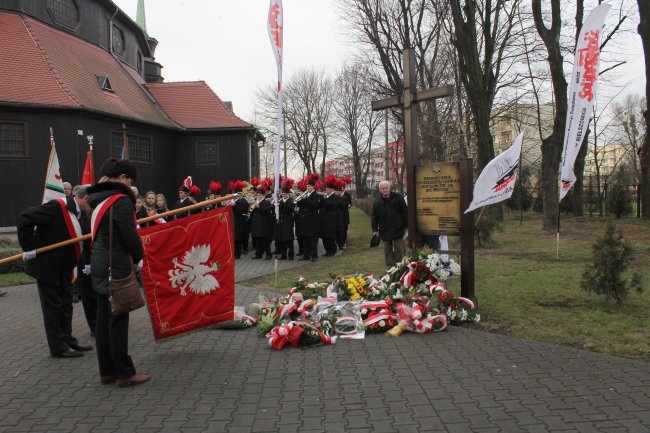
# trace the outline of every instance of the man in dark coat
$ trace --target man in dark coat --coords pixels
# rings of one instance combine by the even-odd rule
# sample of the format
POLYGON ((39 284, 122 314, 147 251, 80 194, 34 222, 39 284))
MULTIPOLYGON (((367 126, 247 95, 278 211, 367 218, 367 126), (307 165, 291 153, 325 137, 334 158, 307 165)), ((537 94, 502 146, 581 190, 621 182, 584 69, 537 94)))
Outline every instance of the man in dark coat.
POLYGON ((339 207, 338 209, 340 214, 341 220, 341 224, 337 228, 337 232, 336 239, 338 248, 342 251, 346 249, 347 239, 347 232, 349 225, 349 210, 352 205, 352 200, 350 195, 348 191, 343 191, 344 185, 343 185, 338 189, 337 194, 340 198, 339 207))
POLYGON ((272 259, 271 252, 271 240, 274 228, 274 208, 271 200, 267 198, 263 189, 258 189, 256 196, 256 200, 251 206, 252 209, 251 214, 252 221, 251 230, 251 234, 253 238, 253 244, 255 248, 255 255, 252 259, 261 259, 264 254, 266 260, 272 259))
POLYGON ((303 260, 317 261, 317 244, 319 232, 318 229, 318 210, 320 199, 320 195, 315 191, 314 186, 315 182, 311 180, 307 182, 306 190, 301 199, 295 202, 299 209, 298 217, 301 222, 296 224, 296 235, 302 237, 302 242, 303 260))
POLYGON ((390 183, 386 181, 379 182, 380 197, 376 199, 373 204, 371 225, 373 231, 373 235, 378 236, 382 239, 384 246, 385 263, 387 267, 391 267, 402 259, 404 254, 404 246, 403 241, 408 234, 408 213, 407 206, 402 195, 390 191, 390 183))
POLYGON ((282 195, 279 204, 279 220, 275 228, 275 238, 276 252, 280 255, 279 260, 294 260, 294 247, 293 243, 294 237, 294 216, 295 204, 293 200, 290 196, 290 187, 283 186, 282 195))
POLYGON ((322 240, 325 251, 324 256, 329 257, 335 255, 337 250, 335 238, 336 238, 337 224, 337 209, 339 206, 340 199, 334 192, 335 185, 331 183, 326 183, 325 195, 323 197, 320 201, 318 215, 318 221, 319 235, 322 240))
MULTIPOLYGON (((97 300, 96 295, 92 287, 92 283, 90 275, 91 269, 91 244, 90 239, 86 239, 83 243, 82 255, 77 267, 77 279, 74 284, 81 299, 85 317, 91 333, 92 338, 95 334, 95 328, 97 308, 97 300)), ((88 185, 84 186, 75 186, 73 193, 77 200, 82 200, 86 201, 88 196, 88 185)), ((90 234, 90 215, 82 212, 82 216, 80 223, 83 234, 90 234)))
POLYGON ((52 357, 67 358, 83 356, 82 351, 92 350, 91 346, 82 346, 72 334, 72 281, 73 271, 81 255, 81 244, 71 245, 37 254, 36 249, 74 238, 82 233, 79 221, 83 212, 89 212, 89 208, 85 200, 78 200, 74 197, 69 196, 64 199, 55 199, 36 207, 28 208, 19 215, 17 222, 18 240, 24 252, 23 257, 27 262, 26 273, 36 279, 49 349, 52 357))
POLYGON ((245 242, 247 245, 248 237, 248 217, 249 203, 243 195, 239 195, 234 201, 232 205, 234 238, 234 249, 235 259, 240 259, 245 242))

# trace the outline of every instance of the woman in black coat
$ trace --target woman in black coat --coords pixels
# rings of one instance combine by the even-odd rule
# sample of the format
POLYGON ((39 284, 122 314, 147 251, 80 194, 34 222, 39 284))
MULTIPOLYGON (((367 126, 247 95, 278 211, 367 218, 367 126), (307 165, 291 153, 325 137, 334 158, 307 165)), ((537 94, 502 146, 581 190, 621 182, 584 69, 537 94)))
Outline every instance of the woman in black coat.
POLYGON ((101 179, 88 190, 88 201, 93 210, 93 218, 100 218, 94 237, 91 254, 91 276, 94 290, 97 294, 98 305, 95 331, 100 375, 102 384, 116 383, 120 386, 137 385, 150 380, 149 375, 137 374, 128 351, 128 336, 129 314, 115 316, 111 314, 108 291, 109 281, 109 238, 110 208, 103 207, 105 211, 102 216, 98 207, 103 201, 119 195, 110 207, 113 211, 112 278, 123 278, 129 275, 135 264, 141 262, 143 255, 143 249, 134 219, 135 198, 130 188, 137 175, 135 168, 129 161, 110 158, 101 166, 101 179))

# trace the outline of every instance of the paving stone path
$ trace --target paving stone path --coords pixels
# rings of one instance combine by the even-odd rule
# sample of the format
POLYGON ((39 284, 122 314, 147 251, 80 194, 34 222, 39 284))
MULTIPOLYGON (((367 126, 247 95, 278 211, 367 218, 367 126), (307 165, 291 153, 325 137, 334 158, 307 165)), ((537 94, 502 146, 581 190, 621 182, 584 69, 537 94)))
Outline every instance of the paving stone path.
MULTIPOLYGON (((130 350, 138 371, 153 375, 152 382, 128 389, 99 384, 95 352, 77 359, 53 359, 48 356, 36 286, 11 287, 0 302, 0 432, 482 432, 650 432, 650 364, 558 346, 454 327, 443 333, 423 336, 408 334, 395 338, 373 334, 360 341, 342 340, 333 345, 306 349, 272 350, 254 329, 240 330, 206 329, 158 343, 154 341, 146 311, 142 309, 131 315, 130 350)), ((238 262, 237 281, 272 271, 273 261, 243 259, 238 262)), ((80 303, 75 305, 73 329, 82 343, 94 344, 83 321, 80 303)), ((237 305, 245 305, 256 300, 259 293, 253 288, 236 285, 237 305)), ((284 262, 283 266, 298 266, 300 262, 284 262)))

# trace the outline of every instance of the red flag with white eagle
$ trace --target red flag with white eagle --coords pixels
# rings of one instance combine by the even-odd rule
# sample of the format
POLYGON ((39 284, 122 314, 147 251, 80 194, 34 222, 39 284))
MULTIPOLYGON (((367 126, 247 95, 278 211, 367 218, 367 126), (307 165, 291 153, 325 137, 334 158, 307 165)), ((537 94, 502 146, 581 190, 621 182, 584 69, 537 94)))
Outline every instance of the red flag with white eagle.
POLYGON ((139 231, 143 243, 144 251, 142 275, 155 337, 161 339, 224 321, 233 320, 234 310, 234 268, 232 210, 229 206, 205 212, 169 222, 165 224, 144 228, 139 231))

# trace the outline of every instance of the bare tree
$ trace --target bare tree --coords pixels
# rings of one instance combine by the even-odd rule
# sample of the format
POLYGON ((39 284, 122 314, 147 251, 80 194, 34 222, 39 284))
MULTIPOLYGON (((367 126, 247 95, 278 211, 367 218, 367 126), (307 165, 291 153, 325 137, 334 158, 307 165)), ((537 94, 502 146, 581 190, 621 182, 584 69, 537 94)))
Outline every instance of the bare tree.
MULTIPOLYGON (((650 101, 650 3, 646 0, 638 0, 638 5, 640 18, 640 22, 637 29, 642 41, 644 53, 646 82, 646 92, 645 97, 647 102, 650 101)), ((642 217, 645 219, 650 219, 650 135, 646 133, 641 149, 640 155, 641 163, 641 199, 642 217)), ((650 125, 650 110, 646 107, 644 115, 647 132, 650 125)))
MULTIPOLYGON (((319 159, 325 160, 327 153, 328 135, 331 129, 331 118, 330 113, 332 102, 332 88, 330 80, 323 71, 309 70, 299 70, 296 74, 285 81, 284 90, 284 105, 283 110, 285 125, 285 137, 287 144, 287 149, 298 157, 307 172, 318 172, 319 159)), ((260 120, 267 125, 275 125, 276 113, 275 107, 276 93, 275 88, 269 88, 264 91, 257 91, 257 107, 260 112, 260 120)), ((274 136, 273 127, 267 127, 264 131, 270 131, 270 135, 274 136)))
POLYGON ((453 41, 458 55, 460 76, 471 108, 477 140, 477 168, 479 172, 494 156, 494 145, 490 129, 490 122, 494 101, 502 74, 506 72, 518 55, 513 50, 512 37, 517 27, 519 0, 508 1, 504 0, 485 0, 481 1, 465 0, 461 6, 461 0, 451 0, 449 4, 453 21, 453 41))
POLYGON ((339 73, 335 81, 335 100, 334 107, 337 119, 337 128, 343 142, 343 154, 351 158, 353 170, 353 177, 359 197, 365 197, 369 194, 368 179, 375 135, 382 120, 382 116, 372 111, 370 105, 372 98, 372 93, 368 84, 370 73, 362 64, 345 65, 339 73))

